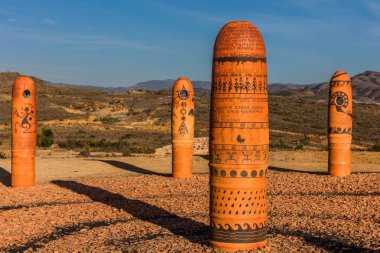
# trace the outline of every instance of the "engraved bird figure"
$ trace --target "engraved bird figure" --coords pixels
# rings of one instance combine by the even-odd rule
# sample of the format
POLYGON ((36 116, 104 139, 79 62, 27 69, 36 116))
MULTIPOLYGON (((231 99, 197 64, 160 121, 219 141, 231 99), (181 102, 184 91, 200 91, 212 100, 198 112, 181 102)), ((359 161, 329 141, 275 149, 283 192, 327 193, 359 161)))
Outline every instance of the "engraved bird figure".
POLYGON ((242 144, 243 143, 245 142, 245 138, 244 137, 243 139, 241 135, 238 135, 237 138, 238 143, 242 144))

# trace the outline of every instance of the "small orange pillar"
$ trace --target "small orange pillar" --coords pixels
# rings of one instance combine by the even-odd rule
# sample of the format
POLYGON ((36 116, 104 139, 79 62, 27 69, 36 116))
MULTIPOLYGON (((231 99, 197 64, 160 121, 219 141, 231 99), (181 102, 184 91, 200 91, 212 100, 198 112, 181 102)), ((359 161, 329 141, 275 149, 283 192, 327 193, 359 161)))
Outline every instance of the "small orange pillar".
POLYGON ((268 166, 269 148, 268 101, 267 86, 267 68, 265 47, 263 39, 258 29, 247 21, 228 22, 220 31, 216 39, 214 49, 212 79, 211 113, 210 132, 210 195, 211 245, 215 248, 229 251, 255 249, 267 244, 267 219, 266 178, 268 166))
POLYGON ((36 89, 34 80, 31 77, 19 77, 14 81, 12 91, 12 148, 11 171, 11 187, 26 187, 35 185, 35 157, 36 135, 37 124, 36 113, 36 89))
POLYGON ((351 151, 352 129, 352 89, 350 77, 345 71, 336 71, 332 77, 330 83, 328 122, 328 136, 329 148, 328 169, 330 175, 342 177, 347 176, 351 174, 351 151))
POLYGON ((174 178, 188 178, 192 176, 192 161, 194 138, 194 93, 192 85, 189 79, 185 78, 178 78, 173 86, 172 95, 172 174, 174 178))

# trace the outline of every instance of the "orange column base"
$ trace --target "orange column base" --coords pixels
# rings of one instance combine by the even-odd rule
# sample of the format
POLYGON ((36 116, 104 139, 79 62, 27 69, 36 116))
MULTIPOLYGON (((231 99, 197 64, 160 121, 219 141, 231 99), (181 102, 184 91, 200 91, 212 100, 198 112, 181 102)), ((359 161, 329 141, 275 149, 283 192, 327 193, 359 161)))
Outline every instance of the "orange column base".
POLYGON ((181 179, 190 178, 192 177, 192 166, 193 160, 192 162, 193 149, 193 145, 189 146, 181 146, 173 145, 172 168, 172 176, 175 178, 181 179))
POLYGON ((267 240, 264 241, 256 243, 239 243, 241 244, 234 243, 230 243, 220 242, 210 241, 211 246, 214 248, 219 249, 225 251, 231 252, 241 250, 252 250, 262 248, 267 244, 267 240))
POLYGON ((331 143, 330 145, 328 170, 330 175, 333 176, 342 177, 349 176, 351 173, 351 157, 350 144, 348 143, 331 143))

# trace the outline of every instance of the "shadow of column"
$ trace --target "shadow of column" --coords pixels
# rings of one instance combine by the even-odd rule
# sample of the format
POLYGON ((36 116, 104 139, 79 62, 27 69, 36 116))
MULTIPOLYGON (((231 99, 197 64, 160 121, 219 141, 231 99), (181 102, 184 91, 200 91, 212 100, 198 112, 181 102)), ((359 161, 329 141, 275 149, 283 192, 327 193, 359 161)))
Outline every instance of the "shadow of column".
POLYGON ((7 186, 11 186, 11 173, 10 173, 6 170, 4 168, 0 167, 0 181, 3 185, 7 186))
POLYGON ((145 169, 123 162, 115 160, 96 160, 98 161, 106 163, 118 168, 132 172, 140 174, 146 174, 162 176, 169 177, 171 176, 171 174, 161 173, 145 169))
POLYGON ((166 210, 139 200, 129 199, 119 194, 113 193, 97 187, 85 185, 74 181, 66 181, 58 180, 53 182, 54 184, 72 191, 76 193, 88 196, 91 200, 105 204, 123 210, 139 220, 146 221, 166 229, 176 235, 181 236, 191 242, 206 245, 208 244, 209 226, 203 223, 195 221, 189 218, 178 216, 167 211, 166 210))

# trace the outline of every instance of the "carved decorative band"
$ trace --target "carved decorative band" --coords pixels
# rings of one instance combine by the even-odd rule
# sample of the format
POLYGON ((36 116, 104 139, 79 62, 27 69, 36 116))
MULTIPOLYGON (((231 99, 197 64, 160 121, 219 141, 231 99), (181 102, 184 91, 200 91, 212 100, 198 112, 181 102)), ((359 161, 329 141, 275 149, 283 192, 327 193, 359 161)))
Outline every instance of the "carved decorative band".
POLYGON ((351 85, 351 81, 330 81, 330 87, 336 87, 348 85, 351 85))
POLYGON ((260 150, 267 151, 269 147, 270 146, 266 144, 258 145, 245 145, 227 144, 212 144, 212 149, 215 150, 227 150, 246 151, 253 151, 260 150))
POLYGON ((211 172, 213 177, 217 177, 236 178, 256 178, 263 177, 267 175, 267 169, 260 169, 244 170, 246 169, 241 170, 227 169, 222 169, 214 168, 210 167, 212 168, 211 172))
POLYGON ((231 128, 250 129, 265 129, 269 128, 269 123, 267 122, 213 122, 211 123, 213 128, 231 128))
POLYGON ((352 128, 341 128, 337 127, 339 128, 329 128, 329 131, 327 131, 331 134, 352 134, 352 128))
POLYGON ((212 241, 220 242, 233 243, 254 243, 261 242, 266 240, 267 232, 267 226, 263 226, 261 227, 256 225, 252 229, 249 224, 245 224, 242 226, 236 224, 237 229, 233 229, 230 225, 226 224, 227 230, 221 225, 217 225, 212 222, 211 225, 211 233, 212 241))
POLYGON ((222 57, 214 58, 213 61, 216 62, 220 63, 229 62, 261 62, 266 63, 266 58, 256 57, 241 57, 232 56, 228 57, 222 57))

